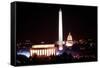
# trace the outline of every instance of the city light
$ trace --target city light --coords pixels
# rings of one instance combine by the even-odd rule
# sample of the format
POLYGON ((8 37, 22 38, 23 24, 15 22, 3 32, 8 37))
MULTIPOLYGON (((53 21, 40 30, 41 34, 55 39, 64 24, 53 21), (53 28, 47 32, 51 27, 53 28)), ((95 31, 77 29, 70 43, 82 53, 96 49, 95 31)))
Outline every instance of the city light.
POLYGON ((59 46, 59 50, 63 50, 63 47, 61 46, 59 46))

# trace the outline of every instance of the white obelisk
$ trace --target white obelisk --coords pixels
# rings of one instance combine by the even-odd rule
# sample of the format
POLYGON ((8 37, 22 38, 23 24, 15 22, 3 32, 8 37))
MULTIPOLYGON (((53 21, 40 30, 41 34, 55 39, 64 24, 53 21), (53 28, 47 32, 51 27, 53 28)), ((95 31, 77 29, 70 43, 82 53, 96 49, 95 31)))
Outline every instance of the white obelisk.
POLYGON ((62 22, 62 12, 60 8, 59 13, 59 41, 58 39, 59 46, 59 50, 63 50, 63 35, 62 22))

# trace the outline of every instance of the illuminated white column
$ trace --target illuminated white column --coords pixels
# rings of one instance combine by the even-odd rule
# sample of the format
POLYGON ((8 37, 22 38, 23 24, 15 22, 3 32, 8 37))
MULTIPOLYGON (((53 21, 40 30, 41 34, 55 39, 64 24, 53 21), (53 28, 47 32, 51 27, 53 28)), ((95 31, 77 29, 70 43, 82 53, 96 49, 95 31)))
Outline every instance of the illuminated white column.
POLYGON ((55 55, 55 49, 53 49, 53 55, 55 55))
POLYGON ((51 47, 50 52, 51 52, 50 54, 51 56, 53 52, 51 47))
POLYGON ((50 55, 52 55, 53 51, 52 52, 52 47, 50 50, 50 55))
POLYGON ((43 50, 41 50, 41 55, 43 55, 43 50))
POLYGON ((48 56, 50 56, 50 52, 51 53, 49 48, 48 51, 48 56))
POLYGON ((46 50, 46 57, 47 55, 47 48, 46 50))
POLYGON ((42 51, 43 55, 46 54, 44 52, 44 48, 42 51))
POLYGON ((37 54, 39 57, 39 50, 37 50, 37 54))
POLYGON ((47 48, 47 57, 49 55, 48 50, 47 48))
POLYGON ((38 51, 40 50, 37 50, 37 54, 38 56, 38 51))
POLYGON ((51 55, 53 55, 53 47, 51 50, 51 55))
POLYGON ((63 46, 63 35, 62 22, 62 12, 60 8, 59 13, 59 42, 58 40, 59 46, 59 50, 62 50, 63 48, 62 44, 63 46))
POLYGON ((46 49, 44 49, 44 54, 46 57, 46 49))
POLYGON ((40 55, 40 49, 39 51, 39 57, 40 55))
POLYGON ((37 50, 35 50, 36 56, 37 54, 37 50))
POLYGON ((40 54, 41 57, 41 49, 39 54, 40 54))

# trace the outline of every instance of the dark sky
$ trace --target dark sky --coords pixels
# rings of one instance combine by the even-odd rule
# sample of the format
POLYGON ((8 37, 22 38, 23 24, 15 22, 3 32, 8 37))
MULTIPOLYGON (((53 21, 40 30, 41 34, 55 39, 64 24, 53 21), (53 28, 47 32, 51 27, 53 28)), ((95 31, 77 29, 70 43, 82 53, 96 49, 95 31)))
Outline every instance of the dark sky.
POLYGON ((63 28, 64 40, 66 39, 69 32, 71 32, 73 37, 73 39, 77 40, 83 38, 89 38, 96 39, 97 37, 97 9, 96 5, 95 7, 91 6, 93 7, 87 6, 82 6, 66 5, 49 4, 31 3, 22 3, 24 2, 20 3, 18 1, 17 6, 17 23, 16 27, 17 33, 17 40, 32 40, 33 43, 42 42, 40 41, 51 42, 49 43, 54 42, 58 40, 58 15, 59 17, 58 13, 60 8, 62 9, 63 25, 63 28))

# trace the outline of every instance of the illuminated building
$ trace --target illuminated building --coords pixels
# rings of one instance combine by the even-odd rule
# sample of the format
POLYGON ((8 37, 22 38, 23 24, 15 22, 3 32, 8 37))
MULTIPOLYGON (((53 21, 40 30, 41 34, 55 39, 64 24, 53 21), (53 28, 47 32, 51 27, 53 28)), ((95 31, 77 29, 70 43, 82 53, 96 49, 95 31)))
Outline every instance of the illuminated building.
POLYGON ((69 32, 66 43, 66 47, 67 46, 69 47, 73 45, 73 41, 71 33, 69 32))
POLYGON ((30 50, 30 55, 33 56, 36 54, 38 56, 49 56, 57 54, 56 53, 56 48, 54 44, 44 44, 42 45, 32 45, 32 48, 30 50))

